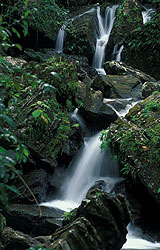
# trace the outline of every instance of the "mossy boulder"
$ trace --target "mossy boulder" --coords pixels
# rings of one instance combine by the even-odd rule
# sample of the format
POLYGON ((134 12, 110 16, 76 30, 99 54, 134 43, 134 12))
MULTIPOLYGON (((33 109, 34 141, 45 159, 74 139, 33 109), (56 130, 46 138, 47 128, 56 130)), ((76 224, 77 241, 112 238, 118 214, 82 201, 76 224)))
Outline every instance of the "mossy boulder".
POLYGON ((113 38, 114 44, 116 44, 120 42, 125 39, 126 34, 129 34, 134 30, 141 24, 142 24, 142 17, 140 4, 135 0, 124 0, 117 12, 115 24, 113 30, 114 37, 113 38))
MULTIPOLYGON (((125 119, 118 119, 115 123, 110 126, 107 137, 109 140, 108 142, 112 150, 118 157, 120 162, 123 169, 123 173, 130 175, 134 182, 138 181, 145 187, 146 191, 151 198, 160 205, 160 197, 159 193, 160 187, 160 156, 159 158, 160 152, 160 93, 155 93, 131 109, 129 113, 125 117, 125 119)), ((106 140, 104 137, 104 143, 106 140)))
POLYGON ((96 19, 96 9, 93 7, 95 6, 91 6, 86 8, 82 7, 77 11, 71 13, 73 21, 72 22, 70 26, 70 29, 67 25, 68 30, 64 45, 64 52, 68 54, 84 55, 85 56, 90 60, 92 60, 92 57, 94 52, 96 41, 96 28, 95 30, 97 20, 96 19))
POLYGON ((157 79, 160 79, 160 68, 159 64, 160 52, 160 45, 159 41, 160 31, 160 11, 156 11, 158 12, 153 16, 151 20, 145 24, 140 26, 139 28, 127 36, 124 43, 125 48, 122 54, 122 61, 123 61, 135 68, 137 68, 152 76, 157 79))

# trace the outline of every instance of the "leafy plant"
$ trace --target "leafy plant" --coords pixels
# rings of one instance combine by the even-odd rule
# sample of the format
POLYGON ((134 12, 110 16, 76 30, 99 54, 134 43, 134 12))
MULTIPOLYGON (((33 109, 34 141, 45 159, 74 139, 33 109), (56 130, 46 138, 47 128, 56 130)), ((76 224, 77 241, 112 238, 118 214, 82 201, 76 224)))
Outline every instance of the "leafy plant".
POLYGON ((74 213, 75 212, 71 211, 69 212, 65 212, 63 216, 64 218, 64 220, 70 220, 74 213))

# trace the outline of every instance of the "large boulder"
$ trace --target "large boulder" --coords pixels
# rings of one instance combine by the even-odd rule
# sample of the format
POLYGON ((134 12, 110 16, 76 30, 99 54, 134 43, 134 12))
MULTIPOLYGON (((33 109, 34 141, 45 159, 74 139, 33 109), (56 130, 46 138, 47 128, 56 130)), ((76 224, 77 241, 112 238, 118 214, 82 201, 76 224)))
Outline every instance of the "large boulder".
POLYGON ((131 75, 137 78, 138 79, 143 83, 147 81, 150 81, 155 82, 156 80, 154 78, 138 69, 133 68, 130 66, 129 66, 123 62, 111 61, 107 61, 103 66, 105 71, 107 75, 131 75))
POLYGON ((113 109, 105 104, 103 99, 103 95, 101 91, 99 90, 96 91, 91 88, 86 84, 84 82, 80 82, 80 86, 78 92, 77 91, 77 96, 81 101, 82 99, 83 106, 80 110, 80 114, 84 117, 85 117, 85 121, 89 124, 87 125, 92 127, 99 128, 104 128, 108 123, 108 126, 111 122, 116 120, 117 119, 117 115, 113 109))
POLYGON ((112 84, 112 92, 113 90, 112 99, 113 97, 126 98, 130 98, 141 99, 141 92, 142 84, 140 80, 135 77, 131 75, 108 75, 111 80, 112 84))
POLYGON ((75 212, 73 216, 70 221, 57 231, 53 236, 54 241, 49 247, 56 250, 60 249, 77 250, 86 249, 84 250, 96 249, 105 249, 116 250, 120 249, 126 240, 126 232, 127 234, 126 226, 129 221, 129 214, 125 200, 123 196, 119 195, 115 196, 111 196, 110 194, 102 192, 98 189, 96 189, 89 192, 86 198, 75 212))
POLYGON ((157 13, 152 17, 150 21, 141 26, 133 32, 129 34, 126 38, 124 42, 124 49, 122 55, 122 61, 123 61, 135 68, 137 68, 141 70, 159 80, 160 78, 160 67, 159 63, 160 51, 159 41, 160 31, 160 9, 157 9, 157 13))
POLYGON ((9 213, 5 212, 4 213, 6 218, 7 224, 7 226, 19 231, 23 232, 23 233, 31 235, 33 237, 38 236, 42 236, 40 235, 46 236, 54 233, 56 229, 60 227, 62 223, 62 216, 64 212, 60 210, 52 208, 45 207, 41 207, 42 216, 38 207, 39 206, 33 205, 15 204, 11 204, 11 208, 9 213))
POLYGON ((6 227, 5 230, 5 245, 4 250, 17 250, 28 249, 30 247, 37 247, 41 245, 41 243, 35 239, 28 235, 18 231, 14 231, 12 228, 6 227))
POLYGON ((10 202, 14 203, 31 204, 35 204, 35 200, 32 194, 32 193, 34 194, 34 195, 39 203, 43 202, 46 198, 48 193, 49 187, 49 174, 47 174, 45 170, 41 169, 39 169, 23 176, 23 180, 25 181, 25 185, 21 180, 18 179, 16 183, 16 187, 18 191, 19 189, 20 195, 20 196, 15 193, 12 192, 9 196, 9 198, 10 202), (33 191, 31 193, 27 186, 29 186, 29 188, 33 191))

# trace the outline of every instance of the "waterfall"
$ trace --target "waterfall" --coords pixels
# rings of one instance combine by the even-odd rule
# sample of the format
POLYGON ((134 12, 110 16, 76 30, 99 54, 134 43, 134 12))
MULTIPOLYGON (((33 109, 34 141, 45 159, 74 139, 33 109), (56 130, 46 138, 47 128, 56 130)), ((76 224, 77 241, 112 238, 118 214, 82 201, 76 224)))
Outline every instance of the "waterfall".
POLYGON ((105 59, 105 51, 110 35, 114 22, 116 14, 116 11, 119 6, 118 5, 114 5, 114 6, 106 8, 105 16, 105 20, 104 18, 102 18, 100 11, 100 7, 97 7, 97 15, 99 31, 99 37, 97 38, 95 54, 94 54, 92 67, 94 68, 92 69, 97 69, 97 70, 101 69, 105 59))
POLYGON ((148 20, 149 22, 155 12, 156 11, 152 8, 149 8, 145 6, 142 7, 146 10, 142 11, 143 23, 144 24, 148 22, 148 20))
POLYGON ((125 45, 121 45, 119 49, 118 50, 118 45, 117 43, 114 47, 112 55, 112 60, 114 60, 120 62, 121 60, 121 54, 123 50, 124 46, 125 45))
POLYGON ((55 49, 57 53, 62 53, 63 51, 63 47, 66 34, 66 31, 65 30, 68 24, 85 15, 86 14, 87 14, 91 13, 95 11, 95 8, 92 8, 92 9, 72 18, 67 21, 66 25, 63 25, 60 29, 57 36, 55 49))
POLYGON ((84 143, 71 164, 68 170, 68 173, 64 181, 64 183, 60 191, 60 195, 59 199, 49 202, 41 204, 47 206, 52 207, 56 207, 67 211, 78 206, 85 197, 88 190, 96 184, 101 183, 103 186, 104 191, 110 192, 113 188, 115 184, 121 180, 119 177, 119 171, 117 162, 112 160, 109 152, 101 152, 100 146, 101 142, 99 138, 100 132, 89 138, 87 136, 84 140, 84 143))
POLYGON ((60 29, 58 33, 58 36, 57 36, 55 49, 57 53, 61 53, 63 51, 63 47, 65 36, 65 31, 66 25, 63 25, 60 29))
MULTIPOLYGON (((64 183, 64 187, 61 187, 65 190, 63 198, 68 199, 80 204, 80 203, 85 196, 87 192, 98 180, 103 181, 105 182, 105 178, 111 178, 115 179, 119 176, 118 167, 117 163, 113 162, 112 161, 109 155, 109 153, 103 152, 101 152, 100 147, 101 143, 99 139, 100 133, 97 133, 96 135, 90 138, 85 138, 84 144, 80 154, 78 154, 72 165, 71 173, 64 183)), ((110 186, 105 187, 109 189, 110 189, 110 186)))

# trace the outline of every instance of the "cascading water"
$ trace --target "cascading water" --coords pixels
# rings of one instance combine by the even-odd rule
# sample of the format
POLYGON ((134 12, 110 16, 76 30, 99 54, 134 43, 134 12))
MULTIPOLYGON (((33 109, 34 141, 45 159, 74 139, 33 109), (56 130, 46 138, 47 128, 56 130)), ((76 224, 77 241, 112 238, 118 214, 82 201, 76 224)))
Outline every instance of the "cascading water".
POLYGON ((123 50, 124 46, 125 45, 121 45, 118 49, 118 45, 117 43, 114 47, 112 55, 112 60, 114 60, 120 62, 121 60, 121 54, 123 50))
POLYGON ((143 6, 144 10, 142 11, 143 23, 144 24, 148 22, 149 20, 150 22, 150 20, 155 12, 156 11, 152 8, 148 8, 150 7, 143 6))
POLYGON ((65 31, 66 25, 63 25, 60 29, 58 33, 58 36, 57 36, 55 49, 57 53, 61 53, 63 50, 64 41, 65 37, 65 31))
POLYGON ((92 67, 98 71, 102 69, 102 64, 104 63, 105 57, 105 51, 110 35, 114 22, 116 16, 116 12, 119 6, 118 5, 114 5, 114 6, 106 8, 105 18, 106 19, 102 18, 100 11, 100 7, 97 7, 97 15, 99 30, 99 36, 96 43, 96 47, 95 54, 94 54, 92 67))
POLYGON ((140 228, 138 228, 131 224, 129 224, 127 228, 128 229, 127 240, 125 244, 123 245, 122 250, 159 250, 160 248, 160 243, 154 242, 149 242, 151 241, 147 240, 147 236, 143 234, 140 228))
POLYGON ((57 53, 62 53, 63 51, 63 47, 66 34, 66 31, 65 30, 68 24, 85 15, 86 14, 87 14, 91 13, 95 11, 95 8, 92 8, 92 9, 72 18, 73 19, 69 19, 67 23, 65 24, 67 25, 63 25, 60 29, 57 36, 55 49, 57 53))
POLYGON ((132 107, 133 107, 138 103, 142 101, 137 101, 131 98, 121 99, 110 99, 104 98, 103 102, 108 106, 116 113, 119 118, 121 118, 125 116, 129 111, 132 107))
MULTIPOLYGON (((64 199, 67 199, 72 200, 75 202, 80 203, 85 196, 87 192, 98 180, 103 181, 105 182, 105 178, 118 178, 119 174, 118 168, 117 164, 110 159, 109 153, 104 152, 102 153, 100 149, 100 145, 101 143, 99 139, 100 133, 97 133, 96 135, 88 139, 88 138, 85 139, 83 148, 80 154, 74 162, 72 168, 72 174, 70 174, 69 178, 65 181, 64 186, 65 193, 64 194, 64 199)), ((110 186, 106 187, 107 188, 109 192, 110 190, 110 186)))
POLYGON ((64 181, 64 185, 62 187, 60 191, 60 196, 58 200, 56 200, 42 204, 46 206, 55 207, 66 210, 66 211, 78 206, 85 197, 88 190, 96 184, 100 182, 103 186, 104 190, 110 192, 114 186, 114 184, 120 180, 119 176, 119 172, 117 163, 111 159, 109 152, 101 152, 100 147, 101 143, 99 137, 101 133, 97 133, 97 134, 89 138, 84 138, 84 144, 80 150, 71 164, 67 176, 64 181))

